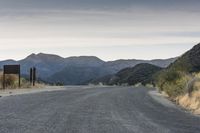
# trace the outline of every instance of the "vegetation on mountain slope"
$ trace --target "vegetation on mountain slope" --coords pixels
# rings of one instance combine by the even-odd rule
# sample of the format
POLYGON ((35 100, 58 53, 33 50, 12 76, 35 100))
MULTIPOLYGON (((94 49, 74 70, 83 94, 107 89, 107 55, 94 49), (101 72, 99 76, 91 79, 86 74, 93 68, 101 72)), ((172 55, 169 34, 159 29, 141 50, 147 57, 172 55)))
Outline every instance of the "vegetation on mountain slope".
POLYGON ((169 96, 171 98, 177 102, 177 103, 186 108, 196 113, 200 113, 200 85, 200 44, 199 44, 195 46, 190 50, 184 54, 168 67, 155 75, 154 80, 156 84, 160 91, 162 91, 166 92, 169 96))
POLYGON ((157 72, 161 70, 162 70, 162 68, 157 66, 145 63, 141 63, 143 64, 139 64, 134 67, 130 68, 127 68, 123 69, 114 75, 109 75, 102 78, 97 79, 93 81, 92 82, 92 83, 96 84, 103 83, 101 84, 114 85, 134 85, 138 83, 140 83, 145 84, 151 82, 152 76, 157 72))
POLYGON ((187 85, 194 77, 194 73, 196 73, 200 72, 200 44, 199 44, 195 46, 194 47, 179 58, 167 68, 164 70, 158 73, 155 79, 156 84, 161 91, 165 91, 170 97, 175 97, 181 94, 182 94, 188 90, 187 85))

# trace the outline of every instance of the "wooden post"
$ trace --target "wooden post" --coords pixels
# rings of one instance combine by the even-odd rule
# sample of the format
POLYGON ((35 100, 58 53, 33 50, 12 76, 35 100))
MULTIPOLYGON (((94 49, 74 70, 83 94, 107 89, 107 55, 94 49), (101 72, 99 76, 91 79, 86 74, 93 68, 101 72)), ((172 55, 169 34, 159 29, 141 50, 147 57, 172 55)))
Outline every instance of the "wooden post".
POLYGON ((33 82, 33 70, 34 69, 30 68, 30 79, 29 77, 30 81, 31 86, 33 82))
POLYGON ((33 71, 33 86, 35 86, 36 76, 36 68, 34 66, 33 71))
POLYGON ((19 77, 19 82, 18 86, 20 89, 21 85, 21 71, 19 66, 19 75, 18 73, 19 77))
POLYGON ((3 73, 3 89, 5 89, 5 73, 3 73))

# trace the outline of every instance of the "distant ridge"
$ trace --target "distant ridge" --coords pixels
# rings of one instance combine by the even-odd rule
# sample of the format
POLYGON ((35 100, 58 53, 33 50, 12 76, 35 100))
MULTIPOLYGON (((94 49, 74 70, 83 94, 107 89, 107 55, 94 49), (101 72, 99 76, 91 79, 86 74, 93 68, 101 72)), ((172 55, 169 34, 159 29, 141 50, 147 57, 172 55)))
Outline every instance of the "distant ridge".
POLYGON ((34 53, 19 61, 11 60, 0 61, 0 67, 2 70, 3 66, 3 65, 10 64, 20 64, 22 68, 22 74, 24 75, 28 75, 30 67, 36 67, 38 72, 38 77, 44 81, 52 83, 61 82, 64 84, 68 84, 70 85, 87 83, 87 82, 93 80, 91 79, 102 77, 106 75, 111 75, 116 73, 122 69, 129 67, 133 67, 138 64, 143 63, 147 63, 159 66, 160 67, 166 67, 176 60, 176 58, 172 58, 164 60, 138 60, 134 59, 130 60, 122 60, 110 61, 106 62, 94 56, 77 56, 69 57, 65 58, 57 55, 51 54, 47 54, 43 53, 35 54, 34 53), (71 75, 72 79, 68 80, 71 75), (81 78, 80 76, 84 77, 85 78, 81 78))

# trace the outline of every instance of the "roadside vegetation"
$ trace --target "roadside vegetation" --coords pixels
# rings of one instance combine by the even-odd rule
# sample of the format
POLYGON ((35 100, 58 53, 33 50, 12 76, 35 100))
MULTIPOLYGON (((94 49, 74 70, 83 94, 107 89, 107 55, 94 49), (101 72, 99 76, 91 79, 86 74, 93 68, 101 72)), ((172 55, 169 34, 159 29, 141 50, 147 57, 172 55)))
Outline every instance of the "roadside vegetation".
POLYGON ((178 59, 167 68, 159 72, 154 75, 154 83, 160 92, 165 92, 169 97, 171 99, 178 103, 180 105, 187 109, 188 109, 197 114, 200 114, 200 59, 200 44, 198 44, 178 59))
MULTIPOLYGON (((6 89, 17 89, 18 87, 18 77, 17 75, 9 74, 11 75, 6 75, 5 79, 5 83, 6 89)), ((21 82, 21 88, 32 88, 32 87, 29 81, 26 79, 22 77, 20 80, 21 82)), ((0 89, 3 89, 3 72, 0 72, 0 89)), ((36 83, 35 87, 33 88, 39 88, 44 86, 44 84, 42 83, 36 83)))
POLYGON ((192 81, 192 76, 183 72, 179 71, 171 70, 165 70, 161 72, 157 75, 156 80, 156 85, 159 89, 159 91, 163 91, 167 93, 171 98, 174 98, 180 95, 181 94, 185 93, 187 90, 187 84, 188 84, 191 79, 192 81))
POLYGON ((170 99, 176 102, 176 103, 189 110, 196 114, 200 114, 200 73, 187 74, 183 72, 169 71, 164 71, 166 72, 161 72, 157 78, 156 85, 160 92, 164 92, 168 95, 170 99))

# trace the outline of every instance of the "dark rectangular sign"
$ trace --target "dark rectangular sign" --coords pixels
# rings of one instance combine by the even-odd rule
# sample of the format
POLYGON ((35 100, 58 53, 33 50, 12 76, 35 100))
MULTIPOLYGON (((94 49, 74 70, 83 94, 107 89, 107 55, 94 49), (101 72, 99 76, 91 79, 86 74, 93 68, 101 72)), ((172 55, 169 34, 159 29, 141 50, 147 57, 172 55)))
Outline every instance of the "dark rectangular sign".
POLYGON ((4 65, 4 74, 20 74, 20 65, 4 65))

